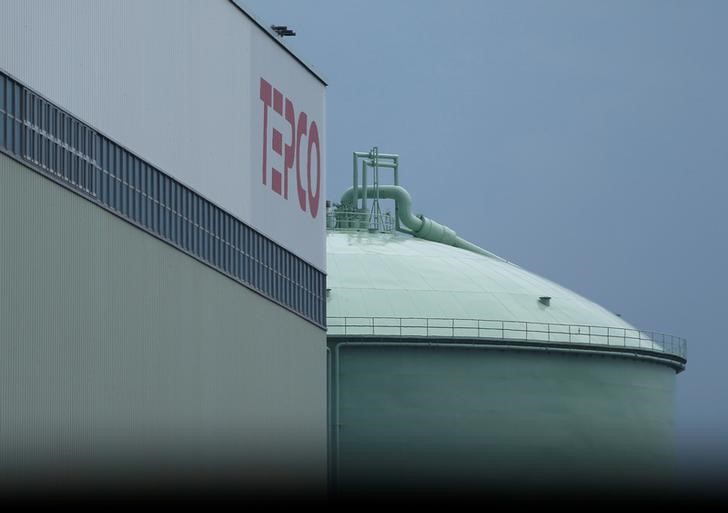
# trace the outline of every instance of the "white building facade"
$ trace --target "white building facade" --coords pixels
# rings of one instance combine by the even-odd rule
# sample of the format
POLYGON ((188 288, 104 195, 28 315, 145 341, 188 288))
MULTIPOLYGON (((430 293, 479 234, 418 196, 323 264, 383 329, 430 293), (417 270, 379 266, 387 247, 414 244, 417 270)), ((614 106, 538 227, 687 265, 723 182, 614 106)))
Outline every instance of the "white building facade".
POLYGON ((82 480, 90 476, 116 483, 141 478, 210 478, 236 486, 325 489, 326 467, 325 218, 325 82, 237 4, 230 1, 11 1, 0 4, 0 322, 0 471, 4 482, 56 481, 61 475, 82 480))

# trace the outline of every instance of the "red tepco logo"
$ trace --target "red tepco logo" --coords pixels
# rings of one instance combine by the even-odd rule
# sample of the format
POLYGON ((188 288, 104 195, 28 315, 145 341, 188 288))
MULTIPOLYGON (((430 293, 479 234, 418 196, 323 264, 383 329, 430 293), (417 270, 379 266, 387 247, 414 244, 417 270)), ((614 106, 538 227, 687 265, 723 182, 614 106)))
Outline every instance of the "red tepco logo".
POLYGON ((315 121, 308 122, 308 115, 302 111, 296 116, 294 103, 261 77, 260 82, 260 98, 263 104, 263 126, 262 183, 267 186, 269 170, 272 190, 287 200, 289 188, 289 174, 295 163, 295 177, 298 202, 302 211, 309 211, 313 219, 317 217, 319 207, 321 176, 320 143, 317 125, 315 121), (269 141, 268 132, 269 120, 268 115, 270 106, 278 119, 272 128, 272 134, 269 141), (315 154, 315 192, 312 185, 312 158, 315 154), (301 174, 301 164, 304 157, 306 180, 304 181, 301 174), (276 126, 287 126, 285 130, 287 136, 284 144, 284 135, 276 126), (274 152, 269 159, 269 148, 274 152), (302 139, 308 140, 302 145, 302 139), (272 163, 277 160, 280 164, 272 163))

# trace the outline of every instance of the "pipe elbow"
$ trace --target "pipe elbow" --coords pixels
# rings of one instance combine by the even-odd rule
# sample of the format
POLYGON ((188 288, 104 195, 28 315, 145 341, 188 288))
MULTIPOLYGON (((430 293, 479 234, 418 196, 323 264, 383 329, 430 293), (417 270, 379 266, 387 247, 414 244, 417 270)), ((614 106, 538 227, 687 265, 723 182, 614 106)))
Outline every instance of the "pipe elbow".
MULTIPOLYGON (((400 186, 384 185, 377 189, 380 197, 384 199, 393 199, 397 205, 399 217, 402 224, 412 231, 413 235, 419 238, 453 246, 504 261, 506 260, 459 237, 454 230, 422 215, 415 215, 412 211, 412 199, 407 190, 400 186)), ((341 198, 341 203, 351 205, 355 203, 353 187, 344 192, 341 198)), ((374 193, 376 188, 370 186, 363 188, 369 193, 374 193)))

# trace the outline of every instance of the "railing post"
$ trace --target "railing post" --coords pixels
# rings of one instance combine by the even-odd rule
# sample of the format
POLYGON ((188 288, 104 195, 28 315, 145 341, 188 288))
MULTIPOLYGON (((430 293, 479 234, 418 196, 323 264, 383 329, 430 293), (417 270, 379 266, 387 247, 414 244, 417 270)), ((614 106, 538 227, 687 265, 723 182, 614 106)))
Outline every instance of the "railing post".
POLYGON ((550 323, 547 323, 547 340, 549 343, 551 342, 550 337, 550 323))
POLYGON ((506 339, 505 338, 504 331, 504 322, 506 321, 501 320, 502 334, 502 340, 506 339))

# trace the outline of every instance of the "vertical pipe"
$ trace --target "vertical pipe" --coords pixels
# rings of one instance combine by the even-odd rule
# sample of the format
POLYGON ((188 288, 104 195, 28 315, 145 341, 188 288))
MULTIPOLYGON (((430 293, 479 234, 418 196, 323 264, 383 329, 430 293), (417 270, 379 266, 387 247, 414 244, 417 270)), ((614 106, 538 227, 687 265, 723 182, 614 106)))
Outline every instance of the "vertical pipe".
MULTIPOLYGON (((393 156, 394 172, 394 182, 395 186, 399 186, 398 167, 399 163, 399 159, 396 155, 394 158, 393 156)), ((395 201, 395 230, 398 231, 400 230, 400 224, 398 207, 395 201)))
POLYGON ((367 172, 367 164, 365 160, 362 160, 362 211, 368 211, 367 200, 368 187, 367 172))
POLYGON ((356 151, 353 154, 353 179, 354 201, 354 206, 355 212, 358 208, 359 199, 358 184, 358 165, 356 151))

